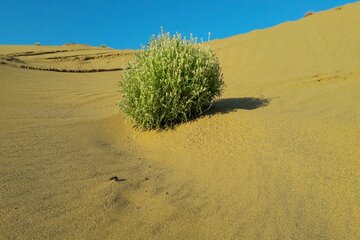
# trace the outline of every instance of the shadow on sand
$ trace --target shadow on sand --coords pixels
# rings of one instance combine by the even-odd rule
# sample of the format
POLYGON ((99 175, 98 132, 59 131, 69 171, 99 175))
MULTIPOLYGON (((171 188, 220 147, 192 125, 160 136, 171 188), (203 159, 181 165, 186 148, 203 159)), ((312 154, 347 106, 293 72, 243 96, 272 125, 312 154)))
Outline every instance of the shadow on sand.
POLYGON ((227 114, 225 113, 228 113, 233 112, 239 109, 248 110, 253 110, 262 107, 266 106, 270 103, 270 99, 266 98, 261 98, 245 97, 243 98, 231 98, 221 99, 215 102, 214 102, 213 106, 203 115, 227 114))

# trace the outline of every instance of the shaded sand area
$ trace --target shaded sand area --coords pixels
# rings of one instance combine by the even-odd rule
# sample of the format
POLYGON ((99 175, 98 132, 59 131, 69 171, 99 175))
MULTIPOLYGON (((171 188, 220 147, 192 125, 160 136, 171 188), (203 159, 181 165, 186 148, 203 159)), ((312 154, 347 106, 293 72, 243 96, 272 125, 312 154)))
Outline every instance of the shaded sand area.
POLYGON ((83 69, 115 69, 123 66, 118 62, 131 60, 131 52, 80 46, 49 47, 51 51, 58 49, 84 53, 84 59, 69 58, 70 51, 28 56, 23 56, 25 52, 48 51, 47 47, 21 46, 0 46, 3 63, 0 68, 0 239, 360 239, 360 2, 313 15, 296 22, 286 23, 272 28, 211 42, 211 46, 219 57, 227 86, 223 96, 205 116, 165 132, 142 132, 132 129, 129 121, 125 121, 116 105, 120 95, 117 83, 121 77, 121 71, 86 73, 67 73, 20 68, 9 56, 44 70, 52 68, 83 69), (87 54, 105 56, 85 59, 87 54), (120 181, 108 181, 111 176, 117 176, 120 181), (120 54, 112 59, 104 55, 120 54))

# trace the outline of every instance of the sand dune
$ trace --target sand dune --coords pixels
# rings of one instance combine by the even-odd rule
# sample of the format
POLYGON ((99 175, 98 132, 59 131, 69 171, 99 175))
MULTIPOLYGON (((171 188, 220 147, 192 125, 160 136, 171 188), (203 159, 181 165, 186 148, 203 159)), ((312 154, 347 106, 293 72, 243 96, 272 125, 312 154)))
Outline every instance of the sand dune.
POLYGON ((309 16, 301 20, 266 29, 211 42, 223 68, 226 86, 223 96, 207 114, 196 120, 162 132, 141 132, 131 128, 131 123, 123 118, 116 105, 120 95, 117 84, 121 77, 120 68, 124 68, 133 55, 133 51, 105 49, 81 45, 53 47, 25 46, 0 46, 0 102, 0 239, 360 239, 360 107, 360 43, 360 2, 309 16), (51 68, 71 70, 111 70, 106 72, 80 73, 53 72, 51 68), (108 181, 111 176, 117 176, 120 181, 108 181), (20 65, 31 66, 42 70, 27 69, 20 65))
POLYGON ((63 46, 33 46, 29 47, 23 46, 2 46, 0 49, 0 63, 30 69, 63 72, 89 72, 116 71, 126 69, 128 61, 132 59, 134 52, 133 50, 115 50, 108 48, 99 48, 78 44, 67 44, 63 46))

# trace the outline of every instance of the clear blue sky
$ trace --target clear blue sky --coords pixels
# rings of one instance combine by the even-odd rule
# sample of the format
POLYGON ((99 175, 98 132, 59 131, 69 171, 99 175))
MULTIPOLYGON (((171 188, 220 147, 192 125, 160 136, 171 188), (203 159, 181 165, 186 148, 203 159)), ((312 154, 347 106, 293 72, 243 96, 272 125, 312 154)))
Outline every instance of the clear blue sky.
POLYGON ((156 1, 144 0, 112 0, 106 1, 76 0, 0 0, 0 44, 33 44, 39 42, 44 45, 60 45, 71 42, 82 43, 93 45, 105 44, 111 47, 120 49, 129 48, 137 49, 142 44, 146 44, 150 35, 158 33, 162 25, 166 31, 173 33, 177 31, 186 35, 192 32, 195 36, 207 39, 207 33, 211 32, 212 39, 223 38, 257 29, 270 27, 286 21, 296 20, 303 17, 304 13, 308 11, 319 11, 356 1, 346 0, 233 0, 206 1, 200 0, 160 0, 156 1))

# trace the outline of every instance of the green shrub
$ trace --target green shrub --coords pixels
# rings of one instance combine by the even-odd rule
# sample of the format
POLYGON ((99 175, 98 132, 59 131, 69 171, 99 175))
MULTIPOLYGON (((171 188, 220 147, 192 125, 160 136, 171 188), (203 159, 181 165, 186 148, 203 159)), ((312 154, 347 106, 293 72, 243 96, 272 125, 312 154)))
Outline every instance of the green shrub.
POLYGON ((38 42, 35 42, 34 45, 36 46, 40 46, 42 45, 38 42))
POLYGON ((122 99, 119 105, 126 115, 132 119, 136 127, 145 130, 172 127, 174 124, 187 121, 200 115, 210 108, 215 98, 221 95, 224 83, 222 77, 221 69, 217 58, 207 45, 196 43, 196 39, 191 36, 189 40, 183 37, 179 34, 172 35, 162 32, 157 37, 153 35, 147 47, 143 47, 136 55, 134 61, 129 63, 129 70, 125 71, 120 85, 122 89, 122 99))

